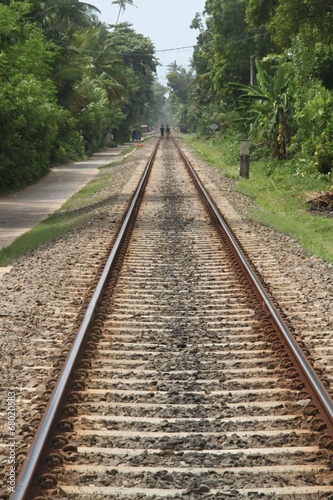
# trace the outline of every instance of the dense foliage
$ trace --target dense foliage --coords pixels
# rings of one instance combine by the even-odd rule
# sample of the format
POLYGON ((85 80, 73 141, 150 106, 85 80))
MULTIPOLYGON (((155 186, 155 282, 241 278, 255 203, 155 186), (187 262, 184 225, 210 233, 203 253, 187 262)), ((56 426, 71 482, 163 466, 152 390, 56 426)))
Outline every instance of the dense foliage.
POLYGON ((230 130, 249 136, 256 156, 268 156, 281 159, 303 156, 322 176, 332 176, 333 151, 333 7, 325 0, 206 0, 204 13, 195 15, 191 26, 198 34, 192 61, 193 70, 188 71, 174 63, 169 66, 168 81, 169 97, 166 101, 166 89, 155 80, 156 62, 153 43, 126 23, 118 24, 119 14, 128 6, 136 6, 132 0, 109 0, 119 6, 114 25, 107 26, 98 20, 97 9, 91 4, 77 0, 0 0, 0 192, 16 188, 36 180, 48 170, 50 165, 74 160, 110 144, 128 140, 131 131, 144 123, 164 123, 173 112, 173 125, 205 135, 225 134, 230 130))
POLYGON ((20 185, 38 178, 42 172, 47 169, 48 160, 57 131, 57 124, 61 113, 56 102, 56 89, 51 77, 52 65, 55 54, 55 48, 47 42, 40 28, 31 24, 27 25, 23 20, 28 11, 28 6, 23 2, 15 2, 11 6, 0 4, 0 119, 0 176, 2 186, 20 185))
MULTIPOLYGON (((186 127, 205 135, 212 135, 212 126, 218 125, 218 133, 225 134, 225 130, 234 130, 249 135, 257 156, 266 155, 282 159, 298 156, 306 158, 324 175, 332 172, 333 158, 333 6, 323 0, 206 0, 204 13, 195 15, 191 27, 199 31, 193 55, 194 82, 188 85, 188 90, 181 104, 186 110, 186 127)), ((172 99, 179 99, 179 94, 174 88, 174 73, 170 71, 169 84, 172 99)), ((185 84, 188 76, 177 71, 185 84)))
MULTIPOLYGON (((147 116, 153 118, 148 103, 152 99, 155 82, 156 62, 152 41, 135 32, 127 23, 107 26, 98 20, 96 8, 87 3, 76 0, 0 0, 0 192, 16 188, 36 180, 48 170, 51 164, 67 162, 91 153, 107 144, 129 140, 131 128, 137 128, 147 116)), ((128 0, 117 1, 119 12, 132 2, 128 0)), ((163 96, 158 88, 159 102, 163 96)))

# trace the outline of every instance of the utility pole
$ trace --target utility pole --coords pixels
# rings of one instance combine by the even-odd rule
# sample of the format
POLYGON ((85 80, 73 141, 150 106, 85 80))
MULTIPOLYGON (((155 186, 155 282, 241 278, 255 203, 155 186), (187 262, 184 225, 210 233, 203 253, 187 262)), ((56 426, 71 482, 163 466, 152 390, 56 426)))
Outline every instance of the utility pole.
POLYGON ((254 85, 254 57, 252 54, 250 57, 250 85, 254 85))

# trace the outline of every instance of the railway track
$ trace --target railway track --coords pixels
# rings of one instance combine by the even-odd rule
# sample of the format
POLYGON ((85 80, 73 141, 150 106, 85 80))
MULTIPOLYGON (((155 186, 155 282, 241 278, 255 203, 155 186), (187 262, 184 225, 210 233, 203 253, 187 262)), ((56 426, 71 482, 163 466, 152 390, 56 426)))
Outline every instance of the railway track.
MULTIPOLYGON (((245 263, 235 258, 212 215, 204 207, 172 141, 163 141, 149 161, 153 168, 142 184, 148 183, 136 221, 127 220, 132 232, 131 240, 122 230, 117 238, 128 245, 127 251, 114 249, 112 259, 120 256, 122 264, 108 261, 109 270, 102 273, 110 278, 109 285, 99 284, 86 313, 81 313, 77 337, 88 335, 89 339, 69 353, 73 374, 66 368, 53 376, 44 401, 50 400, 49 406, 41 405, 38 411, 45 416, 20 472, 14 498, 145 498, 308 498, 329 498, 333 492, 331 399, 300 353, 302 366, 298 367, 292 356, 293 340, 280 341, 274 329, 284 323, 278 312, 276 318, 260 292, 261 282, 254 273, 244 278, 245 263), (60 386, 68 371, 69 387, 60 386), (59 400, 52 404, 51 389, 55 386, 53 393, 59 400), (93 313, 94 299, 100 309, 93 313), (253 283, 259 287, 259 292, 253 291, 253 283), (45 449, 44 441, 52 444, 45 449)), ((65 348, 57 366, 62 363, 69 348, 65 348)), ((41 419, 36 413, 35 424, 41 419)))

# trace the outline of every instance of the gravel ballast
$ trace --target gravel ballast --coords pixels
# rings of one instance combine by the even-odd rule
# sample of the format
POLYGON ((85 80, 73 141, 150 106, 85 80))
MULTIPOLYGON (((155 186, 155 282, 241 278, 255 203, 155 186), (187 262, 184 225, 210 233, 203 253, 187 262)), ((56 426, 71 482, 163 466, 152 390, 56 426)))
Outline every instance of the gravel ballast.
MULTIPOLYGON (((8 393, 15 393, 16 407, 16 427, 17 445, 19 449, 19 433, 33 415, 33 406, 30 401, 37 403, 45 389, 48 371, 72 328, 84 298, 105 253, 105 239, 112 241, 138 177, 142 171, 152 148, 152 140, 142 148, 137 149, 130 158, 120 165, 110 167, 114 174, 111 186, 100 193, 100 202, 95 204, 93 219, 57 240, 21 257, 14 262, 11 271, 0 279, 0 334, 2 404, 0 410, 3 449, 1 464, 7 461, 8 428, 6 416, 6 400, 8 393)), ((305 341, 314 355, 317 366, 333 384, 333 339, 333 266, 317 258, 307 255, 297 242, 266 227, 248 220, 247 211, 253 202, 235 191, 233 181, 224 177, 221 173, 197 159, 189 146, 184 145, 185 152, 223 214, 227 217, 253 262, 271 289, 295 329, 295 335, 305 341)))

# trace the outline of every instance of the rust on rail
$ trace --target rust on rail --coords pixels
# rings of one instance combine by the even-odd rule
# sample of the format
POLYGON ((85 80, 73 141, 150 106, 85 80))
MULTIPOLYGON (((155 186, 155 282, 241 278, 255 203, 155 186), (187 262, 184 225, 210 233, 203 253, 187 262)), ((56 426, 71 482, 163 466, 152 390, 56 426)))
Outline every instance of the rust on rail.
MULTIPOLYGON (((56 479, 49 471, 49 464, 54 465, 61 461, 61 455, 56 453, 47 455, 51 443, 55 448, 64 446, 68 447, 65 436, 55 435, 54 427, 55 423, 59 423, 59 410, 65 407, 67 397, 70 391, 74 372, 77 368, 82 356, 83 351, 89 342, 89 338, 92 326, 97 314, 97 310, 106 291, 110 277, 116 274, 115 270, 118 265, 118 257, 124 253, 123 247, 127 245, 130 233, 135 221, 160 141, 158 141, 148 162, 142 177, 132 199, 128 210, 116 240, 86 311, 64 365, 55 385, 31 446, 21 468, 17 483, 16 492, 10 497, 14 500, 20 500, 33 498, 40 493, 40 488, 36 485, 41 473, 46 472, 43 476, 46 486, 52 484, 56 479), (49 461, 41 467, 41 462, 45 461, 46 455, 49 461)), ((270 336, 273 328, 288 354, 288 362, 291 362, 307 393, 311 398, 317 414, 318 426, 323 424, 326 428, 328 437, 326 445, 330 447, 333 442, 333 402, 329 394, 311 365, 306 355, 295 339, 270 297, 254 268, 249 262, 240 244, 191 165, 175 141, 172 139, 210 213, 219 232, 223 232, 224 238, 233 253, 243 275, 242 282, 247 281, 247 286, 256 297, 259 307, 262 312, 263 320, 268 322, 267 331, 270 336)), ((62 426, 65 431, 70 430, 72 422, 63 415, 62 426)), ((75 382, 79 387, 81 380, 75 378, 75 382)), ((80 364, 80 372, 84 371, 84 365, 80 364)), ((70 405, 66 404, 70 412, 70 405)))
MULTIPOLYGON (((110 278, 129 232, 135 221, 144 193, 159 145, 158 141, 148 161, 140 181, 134 194, 118 235, 93 295, 91 299, 84 317, 52 393, 35 436, 20 470, 15 491, 10 498, 16 500, 30 499, 40 492, 36 484, 41 472, 41 465, 45 458, 52 432, 52 428, 57 418, 57 413, 66 402, 66 397, 68 393, 72 375, 77 366, 87 342, 89 333, 93 324, 99 304, 100 304, 110 278)), ((44 467, 46 481, 53 482, 52 474, 47 474, 48 467, 46 463, 44 467)))
POLYGON ((326 427, 327 438, 323 445, 333 448, 333 401, 329 393, 319 378, 304 352, 298 343, 270 298, 253 267, 251 266, 235 236, 211 197, 203 185, 199 177, 175 140, 173 139, 178 151, 180 157, 185 164, 193 180, 202 199, 210 212, 218 223, 229 244, 231 249, 244 272, 261 304, 275 328, 276 333, 279 337, 292 362, 300 380, 300 388, 304 387, 310 397, 315 408, 317 424, 316 431, 322 427, 326 427))

